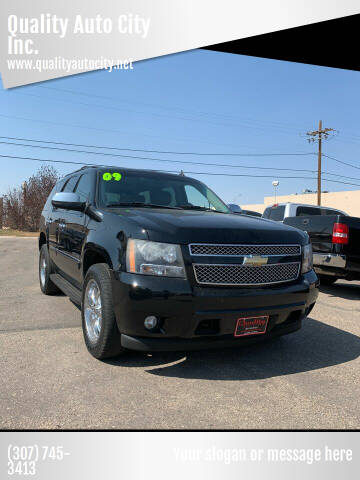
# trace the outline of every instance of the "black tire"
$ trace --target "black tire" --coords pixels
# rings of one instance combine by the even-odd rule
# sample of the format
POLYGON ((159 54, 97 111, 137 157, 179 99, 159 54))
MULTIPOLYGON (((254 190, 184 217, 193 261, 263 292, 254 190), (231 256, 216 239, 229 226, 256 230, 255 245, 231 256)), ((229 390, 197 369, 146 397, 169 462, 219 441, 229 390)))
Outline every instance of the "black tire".
POLYGON ((113 307, 112 291, 108 265, 104 263, 99 263, 90 267, 87 273, 83 284, 81 310, 83 334, 86 346, 91 355, 98 359, 103 359, 120 355, 126 351, 121 345, 121 336, 117 326, 116 320, 113 307), (86 308, 85 295, 90 282, 95 283, 100 293, 101 307, 99 310, 101 313, 101 323, 97 339, 91 338, 86 322, 86 308))
POLYGON ((319 275, 320 283, 320 285, 325 285, 330 286, 334 284, 338 278, 333 276, 327 275, 319 275))
POLYGON ((42 292, 46 295, 52 295, 57 294, 61 292, 59 288, 52 282, 50 278, 50 274, 53 273, 53 269, 51 260, 49 254, 47 244, 43 244, 40 250, 39 257, 39 278, 40 288, 42 292), (42 277, 42 265, 44 268, 43 272, 44 274, 42 277), (43 262, 46 262, 44 267, 43 262))

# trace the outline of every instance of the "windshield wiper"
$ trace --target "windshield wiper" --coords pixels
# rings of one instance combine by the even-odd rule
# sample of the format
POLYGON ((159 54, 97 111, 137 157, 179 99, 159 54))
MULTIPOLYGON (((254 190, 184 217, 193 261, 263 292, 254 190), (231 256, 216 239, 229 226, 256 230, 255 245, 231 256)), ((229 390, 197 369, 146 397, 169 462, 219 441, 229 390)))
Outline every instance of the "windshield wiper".
POLYGON ((185 210, 193 210, 204 211, 208 211, 218 213, 227 213, 213 209, 206 207, 199 206, 195 205, 181 205, 180 207, 185 210))
POLYGON ((226 213, 206 207, 191 205, 168 206, 149 203, 141 202, 118 202, 116 203, 111 203, 106 205, 107 208, 116 207, 131 207, 140 208, 144 207, 153 208, 171 209, 184 210, 189 210, 208 211, 218 213, 226 213))
POLYGON ((141 202, 119 202, 117 203, 111 203, 106 205, 106 207, 125 207, 127 206, 139 208, 144 207, 154 208, 173 209, 181 209, 180 207, 168 206, 149 203, 141 202))

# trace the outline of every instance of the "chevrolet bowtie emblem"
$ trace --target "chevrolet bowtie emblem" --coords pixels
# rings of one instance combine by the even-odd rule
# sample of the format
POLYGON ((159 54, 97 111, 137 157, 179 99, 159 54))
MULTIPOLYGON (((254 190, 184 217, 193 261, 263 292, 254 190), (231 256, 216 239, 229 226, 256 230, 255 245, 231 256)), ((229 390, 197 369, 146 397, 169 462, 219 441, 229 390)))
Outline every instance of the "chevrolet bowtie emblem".
POLYGON ((248 255, 249 256, 245 256, 244 259, 243 263, 244 265, 253 266, 260 266, 264 265, 268 263, 268 257, 264 256, 260 256, 248 255))

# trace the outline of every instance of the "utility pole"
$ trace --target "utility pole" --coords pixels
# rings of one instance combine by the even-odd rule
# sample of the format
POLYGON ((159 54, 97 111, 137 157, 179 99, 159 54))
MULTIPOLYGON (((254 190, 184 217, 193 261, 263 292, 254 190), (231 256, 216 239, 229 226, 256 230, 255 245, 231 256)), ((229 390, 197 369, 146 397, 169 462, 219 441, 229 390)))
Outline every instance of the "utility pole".
POLYGON ((330 132, 335 130, 332 128, 322 128, 322 120, 319 121, 319 126, 318 130, 314 131, 307 132, 309 142, 318 142, 318 165, 317 188, 317 203, 319 207, 321 204, 321 184, 322 164, 321 166, 322 160, 322 140, 328 138, 330 132))
POLYGON ((318 171, 317 192, 317 197, 319 207, 321 204, 321 178, 322 168, 321 164, 322 156, 322 142, 321 133, 320 133, 322 129, 322 120, 319 121, 318 140, 318 171))

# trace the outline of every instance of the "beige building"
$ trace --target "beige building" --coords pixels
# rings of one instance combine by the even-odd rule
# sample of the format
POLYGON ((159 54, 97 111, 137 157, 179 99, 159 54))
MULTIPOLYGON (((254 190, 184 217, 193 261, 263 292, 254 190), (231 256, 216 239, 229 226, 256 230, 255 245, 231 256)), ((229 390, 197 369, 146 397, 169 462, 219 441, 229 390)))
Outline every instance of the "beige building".
MULTIPOLYGON (((360 190, 354 191, 347 191, 322 193, 321 198, 322 206, 332 207, 343 211, 352 216, 360 217, 360 190)), ((317 193, 312 193, 310 194, 295 194, 291 195, 277 196, 276 203, 285 203, 287 202, 317 205, 317 193)), ((264 204, 258 204, 240 205, 244 209, 253 210, 262 213, 266 207, 273 205, 276 201, 273 195, 268 197, 264 197, 264 204)))

